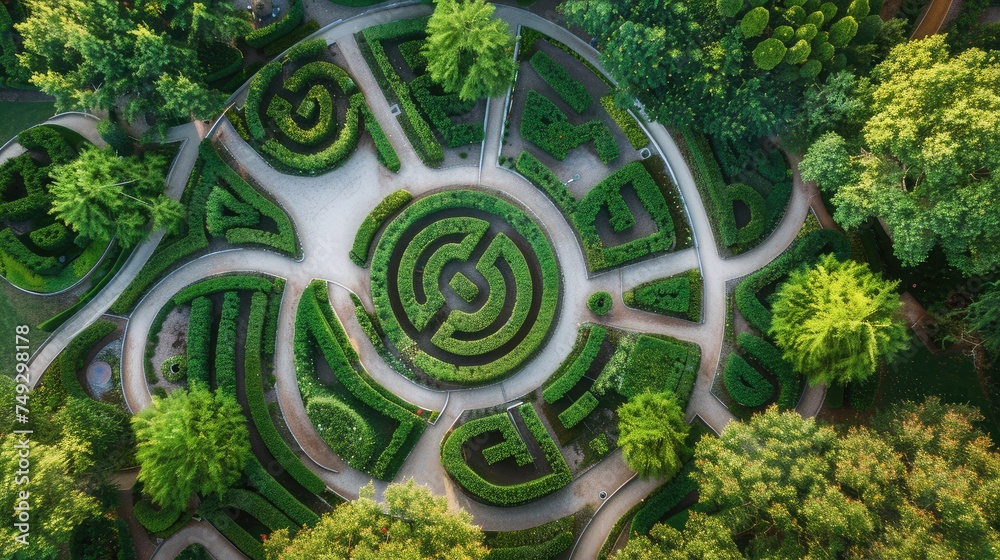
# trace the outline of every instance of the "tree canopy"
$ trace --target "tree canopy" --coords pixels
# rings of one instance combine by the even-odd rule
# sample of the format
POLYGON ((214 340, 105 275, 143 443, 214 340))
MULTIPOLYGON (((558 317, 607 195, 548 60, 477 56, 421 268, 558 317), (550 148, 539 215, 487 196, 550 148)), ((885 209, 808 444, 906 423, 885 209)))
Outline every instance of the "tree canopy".
POLYGON ((48 187, 53 199, 51 212, 77 232, 91 239, 108 241, 115 236, 122 247, 131 247, 147 237, 146 224, 151 222, 154 229, 163 227, 171 230, 177 226, 183 216, 183 207, 177 202, 164 195, 166 160, 157 154, 146 154, 143 158, 117 156, 112 148, 91 148, 82 152, 78 158, 52 171, 53 183, 48 187))
POLYGON ((381 558, 407 560, 477 560, 486 556, 482 529, 473 524, 471 515, 466 511, 449 512, 446 498, 434 496, 428 489, 409 480, 405 483, 390 483, 384 492, 385 504, 379 504, 374 499, 374 487, 370 484, 361 488, 359 499, 338 505, 332 512, 322 515, 315 528, 306 527, 293 536, 285 529, 277 531, 264 541, 264 547, 269 560, 311 560, 317 558, 336 560, 381 558))
POLYGON ((828 134, 810 148, 800 166, 803 177, 834 193, 835 219, 846 228, 856 227, 873 216, 884 219, 893 237, 895 255, 905 264, 912 266, 924 261, 935 244, 941 247, 950 264, 968 275, 988 273, 1000 267, 1000 213, 991 210, 1000 189, 1000 138, 995 134, 1000 124, 1000 62, 995 54, 971 48, 952 57, 943 37, 939 35, 897 46, 872 74, 873 86, 863 99, 868 109, 859 140, 828 134))
POLYGON ((223 492, 240 477, 244 464, 250 453, 249 438, 240 406, 231 396, 211 392, 201 386, 189 390, 175 390, 166 398, 154 398, 153 405, 134 416, 132 420, 138 446, 136 456, 141 468, 137 479, 144 484, 143 491, 160 506, 183 509, 192 493, 205 495, 223 492))
POLYGON ((645 392, 633 398, 618 409, 618 418, 620 434, 618 444, 622 449, 625 460, 629 467, 643 477, 671 477, 679 471, 683 461, 682 457, 691 451, 684 446, 690 428, 684 420, 684 412, 678 403, 675 395, 671 392, 645 392))
POLYGON ((902 304, 895 290, 898 282, 888 281, 871 272, 867 265, 848 260, 841 262, 832 255, 824 255, 814 268, 795 271, 778 289, 772 306, 773 318, 771 333, 786 360, 811 383, 844 383, 863 380, 871 376, 882 358, 890 359, 904 347, 908 338, 905 324, 898 314, 902 304))
POLYGON ((231 2, 220 0, 137 0, 133 2, 106 0, 26 0, 29 17, 15 27, 23 38, 24 48, 18 58, 32 73, 31 82, 55 98, 58 110, 113 108, 118 99, 124 99, 124 115, 131 121, 149 112, 167 117, 187 117, 190 111, 203 118, 220 108, 224 97, 218 93, 210 93, 204 82, 206 60, 198 53, 213 52, 205 47, 215 42, 230 43, 248 31, 249 24, 237 16, 231 2), (178 95, 177 89, 185 91, 185 96, 178 95))
POLYGON ((1000 457, 990 439, 972 426, 982 418, 976 409, 962 405, 943 405, 934 397, 921 404, 908 403, 895 407, 875 422, 873 428, 855 427, 840 433, 792 411, 781 413, 775 406, 745 422, 731 422, 719 438, 704 438, 696 445, 694 477, 699 484, 699 504, 682 531, 663 525, 655 526, 649 538, 632 539, 617 559, 774 558, 894 558, 902 559, 993 558, 1000 554, 1000 457))
POLYGON ((427 59, 427 69, 432 79, 441 85, 445 91, 457 94, 461 100, 473 100, 502 94, 512 82, 516 65, 513 59, 513 42, 508 23, 492 16, 496 7, 481 0, 436 0, 437 4, 427 26, 427 38, 423 51, 427 59))

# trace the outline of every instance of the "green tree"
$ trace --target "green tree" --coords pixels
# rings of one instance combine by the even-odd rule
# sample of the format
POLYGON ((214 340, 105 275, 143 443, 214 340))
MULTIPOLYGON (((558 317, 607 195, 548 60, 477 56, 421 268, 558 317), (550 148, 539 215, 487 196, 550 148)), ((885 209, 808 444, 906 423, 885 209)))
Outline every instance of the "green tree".
POLYGON ((841 134, 849 134, 864 108, 864 104, 858 95, 859 86, 857 78, 849 72, 838 72, 829 75, 822 84, 813 84, 805 90, 802 103, 795 116, 789 124, 789 130, 781 136, 785 146, 797 153, 802 153, 823 134, 829 132, 837 132, 841 134))
POLYGON ((679 471, 683 462, 682 457, 690 452, 684 445, 690 428, 684 420, 684 413, 672 392, 645 392, 633 398, 618 409, 618 419, 620 434, 618 444, 622 449, 625 460, 629 467, 643 477, 671 477, 679 471))
POLYGON ((842 142, 850 148, 847 159, 841 150, 830 152, 823 138, 807 154, 802 169, 804 178, 817 180, 821 187, 834 192, 835 218, 843 227, 854 228, 872 217, 883 218, 892 234, 895 255, 911 267, 924 261, 933 247, 940 245, 950 264, 966 274, 983 274, 1000 267, 1000 213, 992 210, 1000 184, 1000 142, 995 131, 1000 127, 1000 64, 994 55, 972 48, 952 57, 941 35, 897 46, 873 72, 871 93, 863 98, 868 112, 859 143, 842 142))
POLYGON ((136 456, 141 468, 137 479, 145 484, 143 491, 160 506, 183 509, 192 493, 206 495, 214 493, 221 494, 240 477, 244 463, 250 455, 249 438, 240 406, 232 397, 197 387, 189 391, 176 390, 164 399, 154 398, 153 405, 134 416, 132 421, 138 444, 136 456))
POLYGON ((305 528, 292 536, 285 528, 272 534, 264 543, 268 560, 308 560, 319 558, 334 560, 386 558, 412 560, 426 559, 475 560, 486 557, 482 530, 473 524, 471 515, 466 511, 449 512, 446 498, 433 496, 428 489, 409 480, 405 483, 391 483, 385 490, 385 504, 379 504, 374 499, 374 489, 371 483, 361 488, 359 499, 338 505, 332 512, 323 515, 315 527, 305 528))
POLYGON ((891 359, 908 341, 906 327, 899 314, 902 304, 895 290, 899 282, 888 281, 871 272, 867 265, 848 260, 841 262, 832 255, 824 255, 814 268, 796 271, 778 289, 772 306, 773 318, 771 333, 786 360, 811 383, 845 383, 865 380, 873 374, 880 358, 891 359))
POLYGON ((512 82, 515 70, 512 47, 513 41, 508 24, 504 21, 492 17, 496 7, 481 0, 436 0, 437 4, 427 26, 427 38, 423 51, 427 59, 427 70, 434 81, 440 84, 446 92, 457 93, 461 100, 473 100, 502 94, 512 82))
POLYGON ((151 222, 154 229, 162 227, 172 231, 178 226, 183 215, 183 208, 164 194, 166 160, 159 155, 148 154, 142 158, 132 157, 118 157, 111 148, 100 149, 91 148, 82 152, 77 159, 55 169, 52 173, 53 181, 49 188, 53 201, 50 212, 82 235, 95 240, 109 240, 115 236, 122 247, 129 248, 147 237, 145 226, 151 222))
POLYGON ((109 472, 119 465, 123 458, 130 455, 133 436, 128 416, 118 406, 85 398, 69 398, 64 407, 57 412, 52 420, 61 433, 60 449, 70 450, 71 463, 74 472, 80 473, 98 470, 109 472))
POLYGON ((966 320, 968 327, 979 334, 983 339, 985 347, 995 354, 1000 354, 1000 283, 994 282, 987 285, 981 296, 968 306, 966 320))
POLYGON ((138 0, 126 3, 109 0, 27 0, 29 18, 15 25, 24 42, 24 52, 18 55, 21 63, 31 71, 31 82, 55 98, 58 110, 113 108, 120 99, 124 101, 124 115, 132 121, 149 112, 167 117, 186 117, 194 111, 196 117, 205 118, 219 109, 224 98, 222 94, 210 91, 203 79, 206 60, 199 59, 199 52, 212 52, 202 47, 215 42, 230 43, 250 30, 248 23, 237 16, 231 2, 221 0, 138 0), (179 87, 191 94, 188 103, 172 92, 179 87))
POLYGON ((694 477, 699 485, 699 512, 692 512, 683 531, 656 525, 649 539, 636 539, 618 558, 636 559, 757 558, 885 558, 898 559, 995 558, 1000 550, 1000 457, 990 439, 972 426, 982 418, 974 408, 961 405, 945 406, 933 397, 922 404, 903 403, 876 419, 873 428, 854 427, 840 433, 792 411, 781 413, 775 406, 745 422, 731 422, 719 438, 704 438, 696 445, 694 477))
POLYGON ((68 542, 75 527, 98 514, 98 503, 81 490, 76 475, 70 468, 71 452, 56 445, 48 445, 30 441, 30 465, 26 473, 19 465, 21 449, 15 446, 22 444, 23 437, 11 434, 0 440, 0 507, 4 512, 5 522, 0 527, 0 557, 16 560, 40 560, 56 558, 63 544, 68 542), (18 505, 22 500, 20 494, 27 491, 29 534, 26 545, 15 540, 20 531, 14 525, 18 505))

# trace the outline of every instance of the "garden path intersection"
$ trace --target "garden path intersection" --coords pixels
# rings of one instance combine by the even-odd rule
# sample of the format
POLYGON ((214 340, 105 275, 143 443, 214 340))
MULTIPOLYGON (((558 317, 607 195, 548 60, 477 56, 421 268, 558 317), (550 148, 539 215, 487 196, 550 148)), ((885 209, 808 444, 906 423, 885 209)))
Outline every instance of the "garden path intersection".
MULTIPOLYGON (((279 314, 274 367, 278 405, 290 432, 304 452, 303 462, 337 493, 351 499, 372 477, 348 466, 329 449, 308 418, 297 384, 292 342, 298 301, 312 279, 328 281, 331 302, 369 374, 392 393, 425 409, 443 411, 439 419, 425 430, 395 479, 412 478, 470 513, 485 530, 510 530, 532 527, 590 507, 600 508, 574 548, 573 558, 594 558, 617 519, 658 485, 658 481, 635 479, 618 450, 560 490, 520 507, 492 507, 469 499, 446 473, 441 460, 441 442, 463 411, 502 405, 539 388, 572 350, 579 324, 596 319, 585 305, 589 294, 606 290, 616 299, 611 312, 598 321, 608 326, 668 336, 700 346, 702 362, 687 410, 688 419, 700 417, 717 433, 734 417, 710 391, 722 351, 726 319, 726 282, 758 270, 783 252, 796 238, 816 189, 802 182, 793 165, 794 191, 778 228, 758 247, 731 259, 720 256, 700 194, 676 144, 663 126, 653 123, 647 130, 671 171, 685 201, 696 246, 590 276, 579 239, 565 216, 543 192, 519 175, 495 164, 502 139, 504 97, 490 99, 482 161, 465 166, 431 170, 417 156, 358 48, 354 34, 364 28, 394 20, 430 15, 430 6, 411 5, 367 13, 324 28, 318 35, 339 46, 338 60, 353 77, 402 162, 396 175, 379 165, 373 149, 359 149, 337 170, 315 177, 292 176, 276 170, 223 119, 211 132, 219 151, 266 190, 290 216, 303 247, 300 261, 262 249, 230 249, 202 256, 172 271, 148 292, 129 317, 122 358, 122 385, 129 408, 135 413, 152 404, 143 369, 147 336, 158 312, 181 288, 208 277, 225 273, 258 272, 287 279, 279 314), (368 213, 388 194, 404 188, 416 197, 457 186, 498 192, 517 203, 546 232, 561 273, 560 302, 546 343, 513 375, 497 383, 474 388, 437 391, 415 383, 396 372, 381 358, 355 317, 354 293, 370 311, 369 273, 348 258, 355 234, 368 213), (682 273, 700 267, 704 281, 703 322, 693 323, 628 308, 622 301, 622 293, 645 282, 682 273), (611 495, 604 501, 598 495, 603 491, 611 495)), ((147 260, 161 237, 158 233, 137 248, 129 262, 103 292, 61 328, 37 352, 31 365, 33 383, 78 331, 103 314, 147 260)), ((569 46, 598 68, 599 55, 575 35, 545 19, 517 8, 497 6, 496 14, 515 28, 529 25, 569 46)), ((194 164, 199 136, 193 125, 176 128, 170 138, 186 140, 169 179, 168 194, 178 199, 194 164)), ((228 557, 238 554, 220 545, 221 536, 205 522, 191 524, 173 535, 161 548, 178 552, 186 542, 200 542, 228 557)), ((797 408, 804 415, 815 416, 825 394, 822 386, 807 389, 797 408)), ((82 132, 94 124, 81 119, 64 124, 82 132)))

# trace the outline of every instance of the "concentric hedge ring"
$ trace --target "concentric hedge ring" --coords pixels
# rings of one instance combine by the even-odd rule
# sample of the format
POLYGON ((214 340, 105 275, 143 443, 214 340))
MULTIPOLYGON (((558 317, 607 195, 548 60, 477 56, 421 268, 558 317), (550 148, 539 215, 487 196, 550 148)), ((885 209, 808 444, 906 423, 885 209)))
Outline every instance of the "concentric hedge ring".
POLYGON ((388 337, 400 354, 428 376, 442 381, 479 384, 495 380, 517 369, 541 345, 555 316, 559 287, 559 275, 553 250, 540 228, 521 210, 505 200, 478 191, 458 190, 438 193, 416 201, 388 225, 376 248, 371 267, 371 288, 376 310, 388 337))

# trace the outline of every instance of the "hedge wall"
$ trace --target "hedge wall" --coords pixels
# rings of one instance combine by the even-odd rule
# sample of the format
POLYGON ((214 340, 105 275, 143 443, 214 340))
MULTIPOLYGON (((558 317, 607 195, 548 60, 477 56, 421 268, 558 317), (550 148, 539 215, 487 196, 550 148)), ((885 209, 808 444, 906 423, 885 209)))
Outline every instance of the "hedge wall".
POLYGON ((627 110, 619 108, 615 103, 613 96, 610 95, 600 98, 600 103, 605 110, 613 119, 626 136, 633 148, 639 150, 649 144, 649 139, 635 118, 627 110))
POLYGON ((593 140, 598 156, 605 165, 619 156, 619 149, 609 128, 599 120, 592 120, 579 125, 572 125, 565 114, 551 100, 534 90, 529 90, 525 103, 520 128, 520 136, 560 161, 564 160, 570 151, 587 142, 593 140))
POLYGON ((589 391, 587 391, 569 407, 564 411, 558 415, 560 422, 568 429, 572 428, 587 417, 589 414, 595 410, 599 403, 598 399, 589 391))
POLYGON ((304 6, 302 0, 291 0, 286 15, 277 21, 266 26, 253 30, 246 35, 245 39, 248 45, 255 48, 261 48, 291 33, 298 27, 302 20, 304 15, 304 6))
POLYGON ((358 229, 350 255, 353 262, 359 266, 366 266, 373 242, 378 231, 384 225, 387 220, 396 214, 413 199, 413 195, 405 190, 398 190, 385 197, 368 215, 358 229))
POLYGON ((398 155, 381 126, 370 109, 367 104, 362 108, 363 119, 365 126, 373 140, 376 150, 377 159, 381 164, 394 173, 399 171, 401 167, 401 162, 398 155))
POLYGON ((244 473, 247 477, 250 484, 298 525, 315 525, 319 519, 317 515, 299 501, 271 476, 255 456, 251 456, 244 468, 244 473))
POLYGON ((240 309, 240 300, 238 292, 226 292, 223 297, 223 301, 216 342, 215 364, 216 384, 219 390, 229 394, 236 394, 236 355, 237 321, 240 309))
POLYGON ((532 528, 520 530, 499 532, 494 534, 487 533, 485 544, 490 549, 486 557, 487 560, 549 560, 558 556, 569 549, 573 544, 574 516, 570 515, 532 528))
POLYGON ((211 365, 210 361, 212 324, 214 324, 214 315, 212 301, 205 297, 200 297, 192 300, 187 335, 188 386, 192 387, 196 384, 200 384, 206 388, 210 388, 210 379, 211 365))
POLYGON ((690 475, 694 466, 694 461, 689 461, 671 481, 662 487, 645 501, 645 505, 636 513, 631 522, 631 532, 643 535, 648 534, 654 525, 666 514, 692 492, 698 489, 697 483, 690 475))
POLYGON ((296 524, 269 502, 257 494, 241 489, 229 489, 221 498, 221 505, 243 511, 259 521, 272 532, 281 529, 297 529, 296 524))
POLYGON ((557 94, 564 101, 580 114, 594 101, 581 82, 577 80, 561 65, 544 52, 537 50, 528 63, 539 75, 557 94))
POLYGON ((152 533, 158 533, 164 531, 173 525, 178 519, 182 513, 179 509, 167 508, 159 509, 154 506, 150 500, 143 498, 134 504, 133 511, 136 518, 142 526, 152 533))
POLYGON ((537 187, 547 194, 555 203, 565 216, 570 217, 576 212, 577 201, 562 181, 545 165, 527 151, 522 151, 516 160, 515 169, 537 187))
POLYGON ((203 506, 199 509, 199 513, 217 529, 242 552, 253 560, 265 560, 264 550, 261 542, 251 535, 221 510, 203 506))
POLYGON ((701 320, 702 279, 699 269, 694 269, 681 275, 645 283, 623 294, 623 299, 626 305, 643 310, 697 322, 701 320))
POLYGON ((745 332, 739 334, 737 341, 738 346, 751 356, 762 366, 776 376, 778 384, 778 391, 777 404, 779 408, 786 410, 794 409, 801 394, 802 388, 802 376, 794 372, 793 367, 783 359, 781 351, 769 341, 745 332))
POLYGON ((264 276, 236 275, 223 275, 203 280, 185 287, 173 297, 174 304, 178 306, 185 304, 197 298, 219 292, 228 292, 245 290, 252 291, 270 292, 273 287, 272 281, 264 276))
POLYGON ((477 473, 462 459, 462 446, 465 441, 493 429, 492 424, 481 419, 468 422, 455 429, 445 440, 442 446, 442 463, 451 476, 465 489, 487 503, 502 506, 513 506, 534 500, 557 490, 568 484, 572 479, 569 468, 554 442, 529 402, 519 407, 524 423, 535 438, 552 468, 552 473, 521 483, 510 485, 497 485, 487 481, 477 473))
POLYGON ((548 403, 553 403, 561 398, 574 387, 589 369, 600 350, 608 330, 603 327, 595 325, 589 330, 585 346, 572 363, 557 380, 543 391, 543 399, 548 403))
POLYGON ((414 79, 408 84, 415 100, 438 132, 444 139, 449 148, 453 148, 481 142, 485 136, 484 123, 454 123, 451 117, 466 114, 474 109, 476 101, 461 101, 457 94, 436 95, 430 91, 435 84, 427 73, 414 79))
POLYGON ((731 353, 725 365, 723 381, 726 389, 730 396, 738 403, 744 406, 751 407, 761 406, 772 397, 774 389, 770 382, 765 378, 743 358, 735 353, 731 353))

